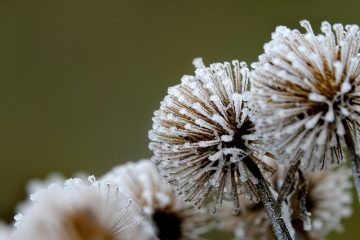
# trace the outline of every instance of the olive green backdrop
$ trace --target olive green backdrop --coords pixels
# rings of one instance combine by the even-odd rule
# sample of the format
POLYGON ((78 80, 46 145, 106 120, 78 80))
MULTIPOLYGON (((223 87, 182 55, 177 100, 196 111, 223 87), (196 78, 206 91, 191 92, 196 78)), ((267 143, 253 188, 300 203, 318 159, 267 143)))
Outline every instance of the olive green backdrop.
MULTIPOLYGON (((28 179, 42 177, 53 171, 59 171, 69 176, 74 172, 82 170, 98 175, 123 162, 149 157, 147 132, 151 125, 152 112, 158 107, 168 87, 177 83, 182 75, 192 73, 193 69, 191 62, 194 57, 203 56, 206 63, 236 59, 253 62, 262 51, 263 44, 270 39, 271 33, 278 24, 298 27, 298 21, 305 18, 310 20, 317 28, 322 20, 345 23, 360 23, 360 1, 263 1, 129 0, 78 1, 72 0, 50 1, 32 1, 0 0, 0 211, 0 217, 10 222, 16 202, 24 197, 24 186, 28 179)), ((345 235, 335 235, 332 239, 357 239, 360 230, 357 226, 360 214, 355 201, 356 210, 353 218, 345 222, 347 229, 345 235)))

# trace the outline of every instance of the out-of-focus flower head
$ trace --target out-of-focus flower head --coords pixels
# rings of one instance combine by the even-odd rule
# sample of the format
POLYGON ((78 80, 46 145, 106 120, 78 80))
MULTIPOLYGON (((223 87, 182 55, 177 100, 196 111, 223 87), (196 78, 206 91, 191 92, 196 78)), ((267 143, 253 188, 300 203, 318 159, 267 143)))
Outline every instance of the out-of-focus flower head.
POLYGON ((89 183, 79 179, 72 179, 66 180, 64 184, 52 184, 45 188, 39 190, 31 195, 32 205, 28 204, 22 213, 15 216, 17 230, 13 233, 16 240, 30 239, 35 240, 95 240, 152 239, 156 238, 147 238, 138 231, 135 231, 138 225, 143 223, 142 219, 139 214, 139 210, 135 202, 119 190, 119 188, 109 183, 101 183, 96 181, 94 177, 89 177, 89 183))
POLYGON ((147 220, 152 223, 159 240, 165 240, 198 239, 199 236, 207 232, 211 229, 210 217, 204 209, 195 209, 189 204, 183 201, 176 193, 173 187, 168 184, 165 179, 161 176, 153 163, 149 160, 141 160, 140 162, 134 163, 131 162, 117 167, 102 177, 101 181, 105 182, 109 181, 116 184, 125 192, 135 200, 142 210, 142 213, 147 220))

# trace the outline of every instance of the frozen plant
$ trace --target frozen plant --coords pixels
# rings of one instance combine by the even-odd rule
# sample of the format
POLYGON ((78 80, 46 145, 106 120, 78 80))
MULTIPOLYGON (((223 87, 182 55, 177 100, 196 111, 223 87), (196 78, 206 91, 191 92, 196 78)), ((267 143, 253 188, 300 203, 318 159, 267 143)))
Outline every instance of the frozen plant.
POLYGON ((324 239, 330 232, 342 230, 341 220, 352 215, 351 185, 349 181, 350 170, 343 166, 334 166, 342 163, 348 151, 351 160, 356 187, 360 197, 360 140, 359 135, 360 117, 360 31, 358 25, 348 25, 321 23, 321 33, 316 34, 308 21, 300 21, 306 32, 281 26, 272 34, 272 40, 263 46, 265 51, 253 65, 250 73, 246 64, 237 60, 205 66, 201 58, 194 59, 195 74, 183 76, 179 84, 168 89, 168 94, 160 104, 160 108, 154 112, 152 128, 149 132, 149 147, 153 153, 152 159, 118 166, 97 180, 93 176, 66 179, 60 175, 53 175, 44 181, 32 181, 28 186, 29 200, 18 207, 20 214, 15 215, 15 228, 0 225, 0 239, 14 240, 189 240, 199 239, 212 228, 214 223, 207 211, 215 214, 222 230, 232 231, 237 239, 294 239, 307 240, 324 239))

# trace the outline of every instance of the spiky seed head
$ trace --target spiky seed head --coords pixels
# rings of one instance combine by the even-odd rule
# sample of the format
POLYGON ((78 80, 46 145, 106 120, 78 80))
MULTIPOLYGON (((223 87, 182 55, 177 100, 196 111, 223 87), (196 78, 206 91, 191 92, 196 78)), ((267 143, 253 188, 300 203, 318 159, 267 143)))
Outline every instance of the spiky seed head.
POLYGON ((292 30, 283 26, 277 27, 272 36, 272 40, 264 46, 265 53, 259 57, 259 61, 253 64, 254 70, 250 73, 252 84, 252 94, 251 103, 253 111, 252 118, 260 135, 269 148, 278 156, 280 161, 288 164, 300 157, 302 169, 311 170, 322 169, 334 164, 339 164, 343 159, 344 135, 347 134, 355 142, 357 154, 360 154, 359 133, 360 96, 360 58, 359 54, 360 44, 360 34, 358 25, 346 25, 336 24, 332 26, 327 22, 323 22, 321 26, 321 33, 316 35, 309 22, 304 20, 300 22, 307 32, 303 33, 296 29, 292 30))
POLYGON ((185 200, 192 202, 196 207, 201 207, 210 196, 214 197, 213 212, 220 206, 223 199, 234 201, 235 209, 239 207, 238 202, 238 195, 243 192, 254 200, 258 200, 254 187, 258 180, 246 167, 243 160, 250 158, 265 172, 270 172, 271 168, 255 156, 262 153, 258 141, 254 136, 254 127, 249 118, 246 103, 248 96, 248 69, 245 63, 236 61, 212 64, 206 68, 201 59, 194 59, 196 70, 194 76, 184 76, 179 85, 169 88, 168 94, 162 102, 159 110, 154 113, 152 129, 149 133, 150 143, 149 147, 154 153, 154 161, 162 173, 171 184, 175 185, 179 193, 183 195, 185 200))

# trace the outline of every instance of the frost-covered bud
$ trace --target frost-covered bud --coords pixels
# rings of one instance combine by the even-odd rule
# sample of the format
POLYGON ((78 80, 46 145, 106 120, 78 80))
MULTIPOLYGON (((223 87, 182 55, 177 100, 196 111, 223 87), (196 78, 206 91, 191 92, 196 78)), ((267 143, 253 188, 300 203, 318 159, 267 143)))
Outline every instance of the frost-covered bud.
POLYGON ((184 199, 199 207, 203 206, 210 195, 214 198, 212 211, 216 211, 220 206, 223 199, 233 201, 235 209, 239 208, 238 196, 245 192, 247 196, 254 200, 258 200, 258 196, 254 185, 258 183, 258 179, 247 167, 246 162, 250 161, 264 172, 273 171, 270 167, 255 156, 262 153, 260 143, 254 136, 254 127, 248 116, 249 111, 246 107, 246 102, 248 98, 248 69, 245 63, 236 61, 221 63, 215 63, 206 68, 200 58, 193 60, 196 68, 195 76, 183 76, 181 84, 170 88, 167 95, 161 105, 159 110, 154 112, 153 126, 149 134, 151 142, 149 146, 154 154, 154 160, 163 175, 171 184, 175 185, 179 194, 183 195, 184 199))
POLYGON ((16 228, 12 239, 19 240, 27 239, 46 240, 50 239, 53 240, 115 240, 132 239, 136 240, 151 239, 156 239, 155 236, 144 235, 143 231, 137 231, 138 226, 145 226, 136 203, 123 193, 115 186, 110 183, 101 183, 96 181, 94 177, 89 177, 89 183, 79 179, 72 179, 66 180, 64 184, 52 184, 45 188, 39 190, 31 195, 32 204, 27 204, 22 213, 15 216, 16 223, 15 224, 16 228))
POLYGON ((134 199, 141 209, 143 216, 151 222, 154 229, 159 240, 165 240, 169 239, 173 240, 198 239, 200 235, 205 233, 211 230, 210 217, 208 213, 202 209, 195 209, 189 204, 181 200, 177 195, 174 189, 165 180, 159 173, 154 164, 149 160, 143 160, 137 163, 129 163, 118 166, 102 177, 101 181, 105 182, 109 181, 121 187, 121 189, 134 199))
POLYGON ((358 25, 346 25, 336 24, 332 26, 327 22, 323 22, 321 26, 321 34, 315 35, 309 22, 304 20, 300 24, 306 29, 305 33, 285 27, 278 27, 272 35, 272 40, 264 46, 265 53, 259 57, 259 61, 253 64, 254 69, 250 75, 252 86, 251 90, 252 96, 251 104, 253 110, 252 119, 259 133, 269 148, 276 154, 280 161, 289 164, 297 159, 301 159, 301 167, 306 170, 319 170, 334 164, 338 164, 343 160, 346 134, 354 143, 355 151, 360 154, 359 130, 360 98, 360 58, 359 54, 360 44, 360 33, 358 25))
MULTIPOLYGON (((283 203, 283 211, 287 220, 292 226, 295 232, 296 239, 304 239, 315 240, 324 239, 330 233, 334 231, 338 232, 342 230, 341 220, 350 217, 352 210, 352 195, 351 170, 344 166, 337 169, 330 169, 325 172, 315 172, 306 174, 308 186, 308 193, 305 199, 307 213, 310 221, 304 223, 299 206, 300 183, 296 182, 294 189, 287 198, 287 204, 283 203)), ((240 213, 236 215, 232 215, 231 210, 231 206, 227 205, 222 208, 217 216, 219 221, 219 229, 234 233, 235 239, 242 240, 276 240, 275 236, 272 230, 262 204, 250 202, 246 198, 241 198, 242 208, 240 213)), ((287 171, 283 166, 276 165, 277 172, 269 179, 275 190, 280 190, 282 184, 285 178, 287 171)))

